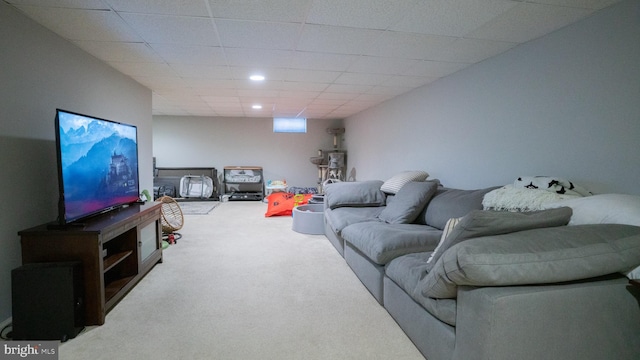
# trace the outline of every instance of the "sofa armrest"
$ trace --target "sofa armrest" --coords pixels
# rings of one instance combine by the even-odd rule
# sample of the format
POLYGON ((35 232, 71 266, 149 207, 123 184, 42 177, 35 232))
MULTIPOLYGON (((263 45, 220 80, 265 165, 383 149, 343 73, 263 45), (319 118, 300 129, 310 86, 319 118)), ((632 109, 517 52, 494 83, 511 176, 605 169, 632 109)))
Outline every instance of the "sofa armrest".
POLYGON ((542 359, 584 360, 589 359, 640 359, 640 289, 630 287, 626 278, 621 276, 597 281, 585 281, 555 285, 496 287, 474 287, 464 286, 459 288, 457 304, 456 341, 453 360, 542 359))
POLYGON ((325 207, 332 209, 340 207, 366 207, 383 206, 386 202, 386 194, 380 190, 383 182, 379 180, 369 180, 371 181, 349 182, 342 182, 329 184, 325 186, 325 207))

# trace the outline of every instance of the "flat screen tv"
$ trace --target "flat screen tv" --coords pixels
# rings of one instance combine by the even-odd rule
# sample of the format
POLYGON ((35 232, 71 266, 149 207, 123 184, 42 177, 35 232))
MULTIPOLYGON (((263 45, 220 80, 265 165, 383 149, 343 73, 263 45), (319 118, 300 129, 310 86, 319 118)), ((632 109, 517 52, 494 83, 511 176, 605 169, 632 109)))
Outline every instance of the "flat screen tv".
POLYGON ((137 130, 136 126, 57 109, 55 121, 59 188, 59 208, 58 225, 81 224, 80 221, 94 215, 121 207, 139 200, 138 156, 137 143, 137 130))

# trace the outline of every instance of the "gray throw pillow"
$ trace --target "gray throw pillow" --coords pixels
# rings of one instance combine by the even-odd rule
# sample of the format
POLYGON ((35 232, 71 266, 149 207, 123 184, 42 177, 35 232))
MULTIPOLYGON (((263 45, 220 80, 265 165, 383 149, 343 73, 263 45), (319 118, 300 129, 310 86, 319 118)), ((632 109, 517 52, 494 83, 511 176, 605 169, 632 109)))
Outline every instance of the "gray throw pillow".
POLYGON ((538 228, 562 226, 567 224, 572 216, 572 210, 568 206, 554 209, 530 212, 504 212, 484 210, 475 210, 464 216, 447 237, 443 241, 434 252, 432 257, 428 261, 426 271, 430 272, 437 261, 447 249, 465 240, 484 236, 497 235, 538 228))
POLYGON ((387 205, 383 211, 377 217, 385 222, 394 224, 407 223, 412 223, 421 212, 426 205, 436 192, 438 184, 435 182, 410 182, 402 186, 391 201, 387 205))

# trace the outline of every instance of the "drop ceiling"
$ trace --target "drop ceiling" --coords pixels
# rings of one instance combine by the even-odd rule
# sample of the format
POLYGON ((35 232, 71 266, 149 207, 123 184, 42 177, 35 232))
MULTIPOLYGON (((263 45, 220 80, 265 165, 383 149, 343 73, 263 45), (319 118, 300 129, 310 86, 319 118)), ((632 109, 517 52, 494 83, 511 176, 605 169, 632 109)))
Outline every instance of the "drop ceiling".
POLYGON ((582 19, 620 0, 546 0, 524 1, 494 0, 4 0, 34 20, 152 90, 153 115, 248 117, 304 117, 318 119, 337 119, 344 118, 443 77, 582 19), (261 82, 249 81, 249 75, 263 74, 266 79, 261 82), (251 108, 257 104, 262 105, 262 109, 251 108))

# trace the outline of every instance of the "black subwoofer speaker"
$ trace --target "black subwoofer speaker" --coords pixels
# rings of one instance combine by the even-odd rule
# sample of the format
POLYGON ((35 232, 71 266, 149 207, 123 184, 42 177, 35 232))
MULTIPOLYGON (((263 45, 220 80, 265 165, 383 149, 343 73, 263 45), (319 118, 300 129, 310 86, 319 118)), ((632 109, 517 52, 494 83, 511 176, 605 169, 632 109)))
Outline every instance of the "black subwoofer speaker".
POLYGON ((77 262, 37 263, 27 264, 12 270, 12 306, 13 340, 56 340, 65 341, 76 336, 84 328, 84 294, 82 264, 77 262))

